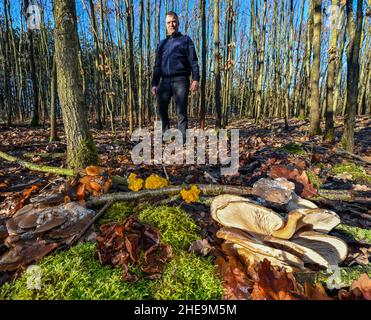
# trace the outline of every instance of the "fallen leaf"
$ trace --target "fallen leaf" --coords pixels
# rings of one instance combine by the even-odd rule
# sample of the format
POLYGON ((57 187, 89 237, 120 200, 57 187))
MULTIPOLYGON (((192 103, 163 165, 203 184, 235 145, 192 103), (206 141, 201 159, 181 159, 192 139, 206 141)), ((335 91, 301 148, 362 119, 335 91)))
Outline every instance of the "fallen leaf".
POLYGON ((285 271, 279 271, 273 268, 268 260, 264 259, 265 260, 257 265, 257 275, 258 279, 255 282, 253 287, 252 296, 253 300, 306 300, 307 298, 304 293, 303 289, 296 281, 296 280, 292 274, 285 271))
POLYGON ((359 289, 363 296, 365 300, 371 300, 371 280, 365 272, 364 274, 362 274, 358 280, 354 280, 351 285, 350 289, 351 291, 354 290, 359 289))
POLYGON ((209 243, 207 239, 203 239, 201 240, 197 240, 192 243, 189 249, 189 251, 199 255, 204 256, 208 255, 212 248, 209 243))
POLYGON ((305 171, 299 172, 299 170, 295 168, 291 168, 288 166, 280 165, 276 165, 271 168, 269 175, 273 179, 282 177, 295 183, 295 192, 299 195, 303 197, 308 197, 316 195, 317 191, 312 184, 310 184, 308 177, 305 171))
POLYGON ((244 266, 241 263, 236 256, 230 256, 224 257, 220 255, 216 258, 215 263, 219 268, 223 281, 224 295, 224 299, 231 300, 245 300, 250 299, 250 292, 252 288, 252 282, 248 278, 244 270, 244 266))
POLYGON ((304 285, 305 294, 308 296, 308 300, 335 300, 330 297, 327 294, 324 287, 323 288, 322 284, 318 283, 313 286, 313 285, 307 282, 304 285))
POLYGON ((38 189, 39 187, 35 185, 34 185, 24 191, 23 192, 20 198, 15 206, 9 213, 10 216, 17 212, 24 204, 25 201, 29 198, 33 191, 39 190, 38 189))

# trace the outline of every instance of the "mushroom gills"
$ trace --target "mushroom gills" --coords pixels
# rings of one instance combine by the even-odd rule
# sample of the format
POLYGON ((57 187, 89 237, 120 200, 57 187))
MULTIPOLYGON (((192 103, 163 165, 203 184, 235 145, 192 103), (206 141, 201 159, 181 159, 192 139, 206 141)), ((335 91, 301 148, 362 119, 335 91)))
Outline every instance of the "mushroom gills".
POLYGON ((348 248, 346 243, 342 240, 338 238, 317 232, 313 231, 307 231, 303 232, 300 232, 294 236, 291 241, 302 246, 309 248, 315 251, 320 254, 323 258, 327 260, 329 266, 339 265, 341 263, 346 259, 348 252, 348 248))
POLYGON ((286 264, 296 267, 301 270, 305 270, 304 263, 300 258, 288 252, 278 249, 266 246, 260 239, 253 237, 245 232, 241 230, 234 228, 222 228, 216 233, 217 237, 221 238, 230 242, 232 242, 258 254, 266 256, 272 257, 285 263, 286 264))
POLYGON ((283 250, 288 252, 298 257, 303 260, 304 264, 308 264, 312 265, 312 264, 327 268, 329 267, 329 261, 319 253, 312 249, 294 242, 276 238, 272 237, 267 237, 263 240, 269 244, 267 245, 273 246, 274 248, 283 250))
POLYGON ((300 209, 292 211, 288 214, 290 214, 294 212, 298 212, 302 214, 303 218, 298 222, 297 230, 301 229, 302 227, 306 227, 310 226, 312 230, 318 231, 324 233, 328 233, 341 222, 340 217, 334 212, 330 210, 317 208, 318 209, 300 209))

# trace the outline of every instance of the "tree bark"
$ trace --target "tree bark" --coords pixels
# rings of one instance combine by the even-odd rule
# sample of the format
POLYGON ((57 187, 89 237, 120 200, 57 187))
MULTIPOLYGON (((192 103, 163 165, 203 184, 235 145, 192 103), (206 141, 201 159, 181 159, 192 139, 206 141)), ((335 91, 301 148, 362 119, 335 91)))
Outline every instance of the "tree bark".
POLYGON ((313 38, 313 62, 311 84, 311 101, 310 105, 311 111, 310 124, 309 135, 313 136, 321 133, 320 122, 320 97, 319 86, 320 66, 321 44, 321 28, 322 4, 322 0, 314 0, 314 15, 313 38))
POLYGON ((88 128, 87 114, 85 102, 83 94, 82 81, 78 59, 78 43, 77 24, 75 0, 55 0, 54 15, 55 27, 54 31, 55 43, 55 53, 58 81, 58 90, 66 136, 67 144, 67 163, 70 168, 82 168, 98 162, 97 152, 91 135, 88 128))
POLYGON ((354 146, 354 135, 355 117, 357 109, 358 98, 359 68, 359 60, 360 44, 362 28, 363 14, 362 10, 363 4, 363 0, 357 0, 357 5, 356 22, 354 21, 353 14, 353 1, 348 0, 346 1, 347 15, 347 30, 349 41, 347 49, 347 63, 348 67, 347 72, 347 93, 345 117, 344 126, 344 130, 342 138, 342 146, 346 151, 353 152, 354 146))
POLYGON ((219 40, 219 0, 214 0, 214 47, 215 45, 214 52, 214 74, 215 80, 214 78, 215 83, 214 94, 214 106, 217 114, 216 119, 216 127, 221 129, 222 114, 222 110, 220 93, 221 89, 220 67, 219 46, 220 45, 219 40))

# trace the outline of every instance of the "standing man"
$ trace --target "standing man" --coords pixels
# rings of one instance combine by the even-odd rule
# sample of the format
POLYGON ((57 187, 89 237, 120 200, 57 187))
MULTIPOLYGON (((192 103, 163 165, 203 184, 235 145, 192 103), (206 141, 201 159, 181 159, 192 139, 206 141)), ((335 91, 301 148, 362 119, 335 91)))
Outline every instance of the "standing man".
POLYGON ((163 132, 171 127, 168 114, 168 110, 171 98, 174 97, 177 116, 178 128, 183 133, 183 141, 185 144, 186 138, 186 131, 188 122, 187 115, 187 109, 189 89, 195 92, 198 90, 200 77, 199 72, 198 59, 193 42, 189 36, 183 35, 178 31, 179 27, 179 19, 175 12, 171 11, 166 14, 166 21, 167 37, 159 43, 156 53, 152 84, 152 94, 157 97, 160 118, 162 122, 162 128, 163 132), (192 81, 191 86, 189 77, 192 73, 192 81))

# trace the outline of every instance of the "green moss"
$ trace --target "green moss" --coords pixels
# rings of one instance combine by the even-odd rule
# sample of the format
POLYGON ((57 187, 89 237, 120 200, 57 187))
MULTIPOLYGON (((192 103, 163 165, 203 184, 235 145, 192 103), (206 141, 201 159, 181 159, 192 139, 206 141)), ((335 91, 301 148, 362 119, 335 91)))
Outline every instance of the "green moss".
MULTIPOLYGON (((77 245, 68 251, 56 253, 45 258, 38 264, 41 268, 41 290, 32 290, 27 288, 27 274, 24 274, 13 283, 7 283, 0 288, 0 299, 17 300, 53 300, 57 299, 66 300, 72 299, 85 300, 125 299, 129 300, 134 299, 144 299, 150 297, 149 280, 142 279, 135 283, 125 282, 121 281, 121 276, 122 270, 118 268, 112 268, 108 266, 102 266, 95 257, 95 245, 90 243, 77 245)), ((132 272, 138 271, 131 267, 132 272)))
POLYGON ((303 284, 306 282, 313 284, 317 283, 321 283, 326 286, 328 284, 336 284, 337 288, 342 288, 349 287, 354 280, 358 280, 362 274, 366 273, 371 278, 371 264, 367 264, 369 265, 363 266, 359 265, 347 267, 341 267, 336 270, 316 272, 317 273, 295 273, 295 277, 299 283, 303 284))
POLYGON ((78 149, 71 152, 71 150, 67 151, 68 157, 67 161, 70 168, 84 168, 89 165, 96 165, 98 162, 98 154, 92 137, 89 133, 88 136, 80 141, 78 149))
POLYGON ((190 253, 181 252, 175 256, 171 262, 167 266, 162 277, 154 283, 151 284, 153 291, 153 295, 155 299, 170 300, 188 299, 197 300, 221 299, 223 290, 221 281, 216 272, 216 268, 212 263, 210 258, 199 257, 190 253))
MULTIPOLYGON (((339 285, 342 287, 349 287, 351 284, 353 280, 358 280, 362 274, 366 273, 370 278, 371 276, 371 264, 364 266, 359 265, 355 266, 339 268, 340 270, 340 278, 339 285)), ((320 282, 325 284, 334 273, 335 272, 327 272, 323 271, 323 272, 318 273, 317 277, 316 282, 320 282)))
POLYGON ((358 166, 353 163, 343 163, 339 164, 336 164, 331 170, 334 175, 338 175, 343 173, 347 173, 352 175, 353 180, 359 183, 371 183, 371 175, 368 175, 362 167, 358 166))
POLYGON ((160 232, 162 241, 172 246, 174 251, 181 250, 187 250, 193 241, 201 239, 199 235, 200 229, 192 218, 188 214, 178 207, 158 206, 160 207, 150 207, 142 211, 139 215, 140 220, 146 223, 152 224, 158 228, 160 232))
POLYGON ((133 213, 133 206, 127 202, 123 202, 119 201, 112 204, 97 222, 98 226, 108 223, 113 222, 117 223, 121 223, 129 216, 133 213))
POLYGON ((305 151, 301 145, 294 143, 289 143, 281 148, 281 150, 283 150, 291 154, 302 155, 306 154, 305 153, 305 151))
POLYGON ((371 244, 371 230, 347 225, 343 224, 339 224, 334 230, 337 230, 342 232, 358 241, 363 241, 367 242, 371 244))
POLYGON ((145 279, 139 265, 129 266, 129 270, 139 276, 140 280, 134 283, 121 281, 122 269, 102 266, 94 256, 95 250, 95 244, 79 244, 68 251, 56 253, 45 258, 38 264, 41 268, 41 290, 27 289, 27 275, 24 274, 14 282, 4 284, 0 289, 0 300, 103 300, 162 299, 220 299, 222 294, 222 285, 210 258, 198 257, 196 255, 183 252, 176 253, 171 261, 166 267, 164 273, 159 279, 153 280, 145 279))
POLYGON ((322 184, 322 182, 318 175, 317 176, 314 172, 310 170, 306 170, 306 173, 308 177, 310 183, 317 189, 319 189, 322 184))
MULTIPOLYGON (((222 295, 222 283, 210 258, 199 257, 193 254, 185 252, 193 241, 200 239, 199 234, 200 230, 191 217, 178 207, 148 207, 138 215, 143 222, 154 224, 160 231, 162 241, 172 245, 174 254, 173 259, 166 266, 163 274, 159 279, 153 280, 145 279, 138 265, 129 266, 129 271, 138 275, 141 279, 135 283, 125 282, 121 280, 122 269, 108 266, 102 266, 95 257, 95 244, 80 244, 64 252, 57 252, 45 258, 37 264, 41 267, 42 281, 42 290, 33 290, 27 289, 27 275, 23 274, 14 282, 3 285, 0 289, 0 299, 15 299, 24 300, 35 299, 39 300, 68 299, 141 299, 202 299, 220 299, 222 295)), ((118 202, 109 208, 99 223, 122 220, 132 213, 130 204, 118 202)))

